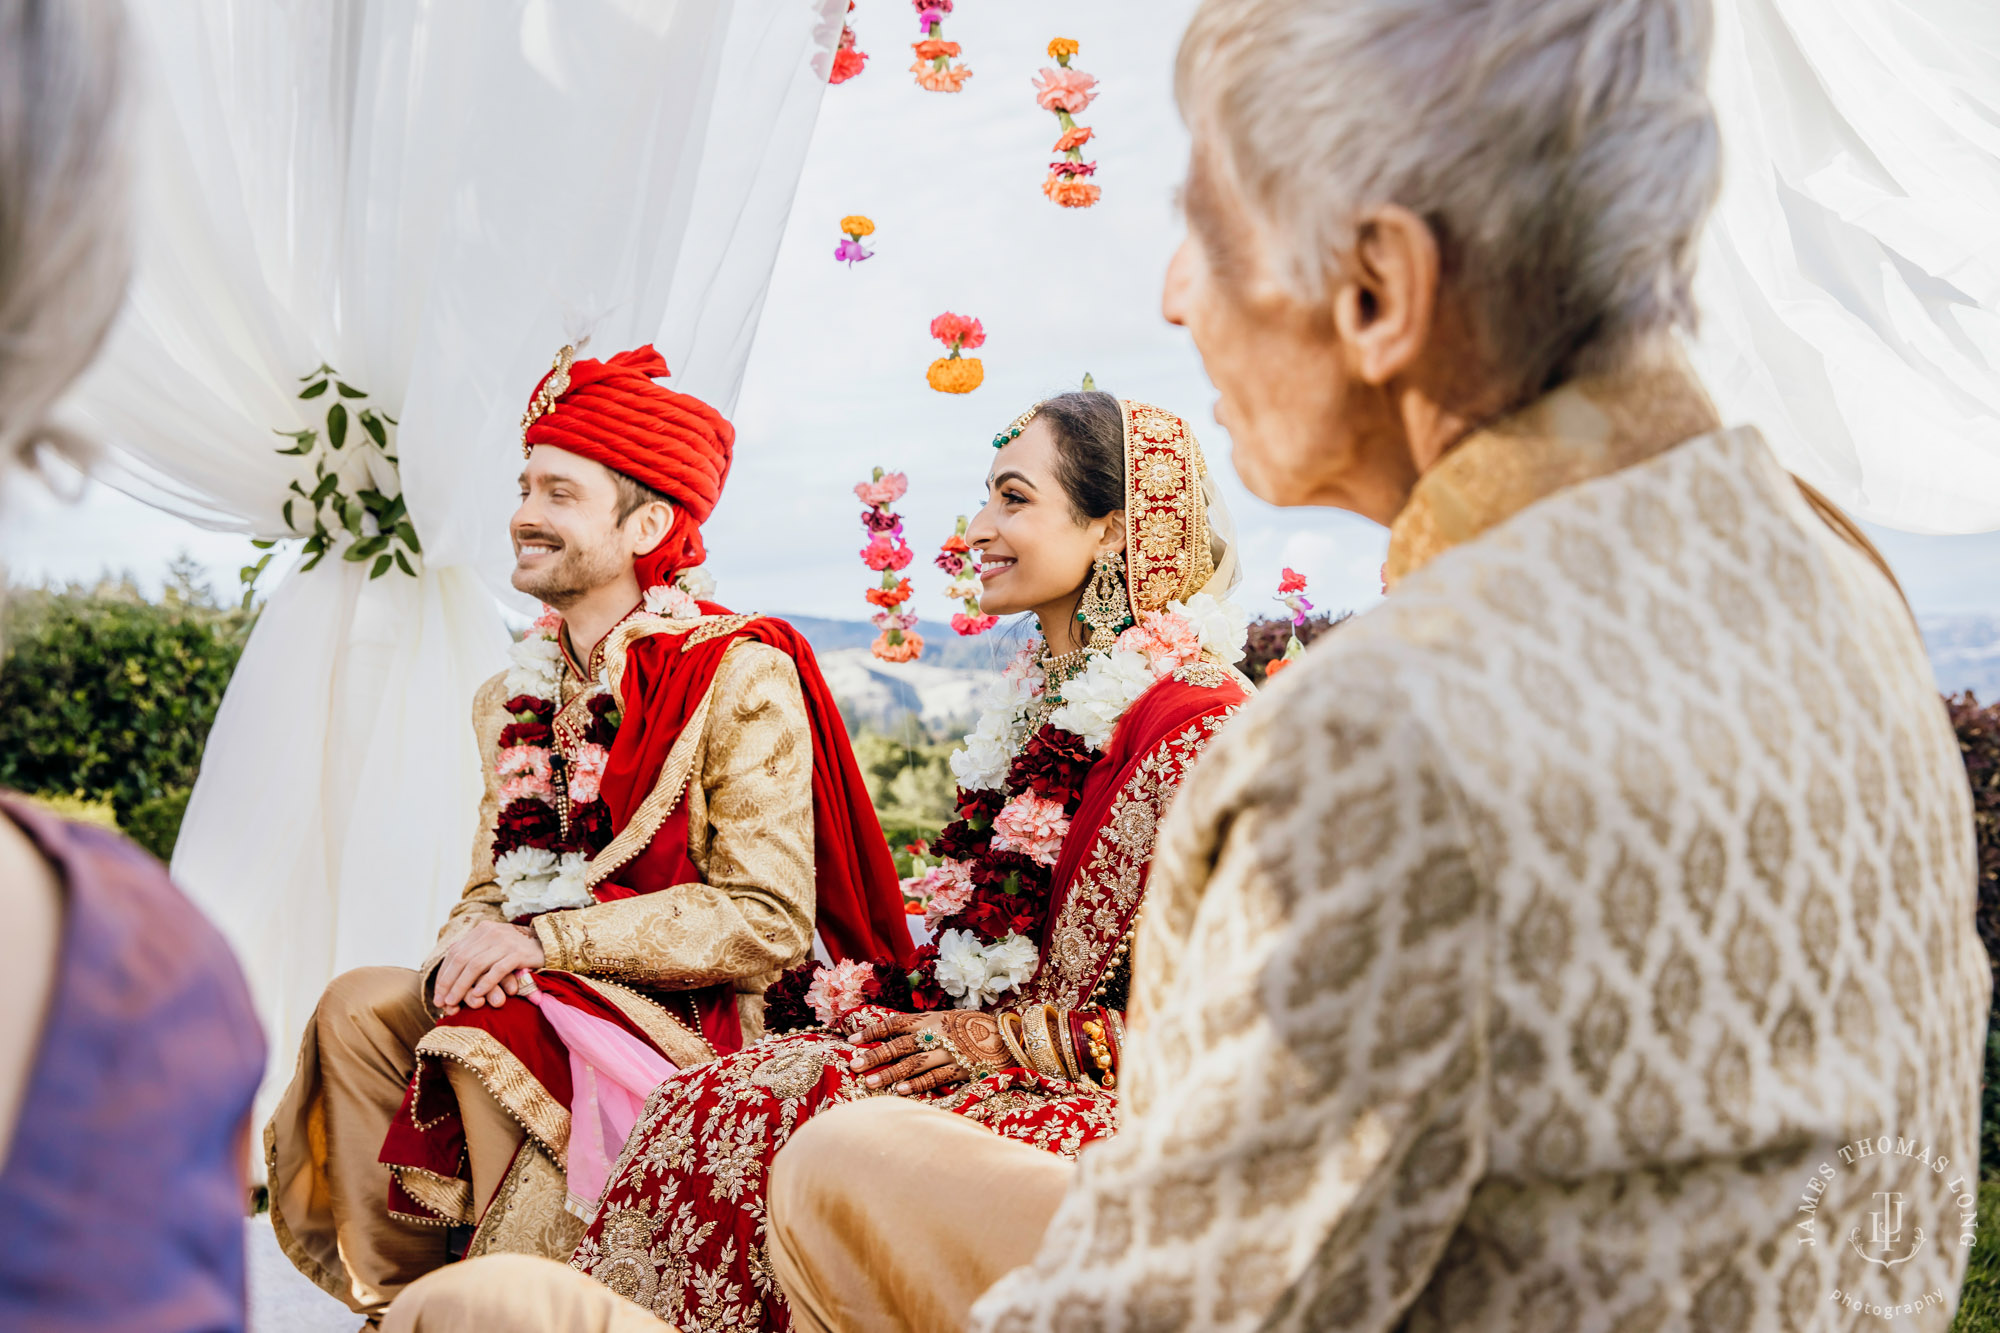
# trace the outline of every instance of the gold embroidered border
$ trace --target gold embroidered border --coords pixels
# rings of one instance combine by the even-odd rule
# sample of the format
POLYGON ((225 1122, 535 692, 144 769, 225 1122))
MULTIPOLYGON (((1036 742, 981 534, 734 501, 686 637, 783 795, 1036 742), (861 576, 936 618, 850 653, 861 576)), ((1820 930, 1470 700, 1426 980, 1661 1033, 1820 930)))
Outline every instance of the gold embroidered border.
POLYGON ((733 647, 726 652, 709 687, 669 751, 655 785, 616 836, 591 860, 586 869, 586 888, 594 889, 642 852, 677 805, 691 779, 709 712, 733 647))
POLYGON ((1237 710, 1230 708, 1198 717, 1151 750, 1119 792, 1082 865, 1053 926, 1043 964, 1029 988, 1031 998, 1071 1009, 1089 1004, 1099 981, 1114 963, 1118 944, 1129 935, 1144 898, 1144 873, 1154 850, 1158 821, 1186 770, 1237 710))
POLYGON ((585 985, 639 1026, 667 1057, 683 1070, 717 1059, 717 1053, 702 1034, 682 1021, 668 1009, 626 986, 599 978, 578 974, 575 979, 585 985))
POLYGON ((1214 572, 1206 510, 1201 481, 1206 468, 1197 442, 1183 420, 1150 404, 1121 399, 1124 416, 1124 459, 1126 471, 1127 528, 1126 545, 1128 593, 1133 615, 1159 610, 1173 600, 1186 600, 1203 587, 1214 572))
POLYGON ((464 1179, 446 1178, 420 1168, 391 1165, 390 1169, 409 1196, 437 1215, 432 1217, 402 1213, 393 1208, 389 1210, 392 1216, 433 1225, 473 1223, 471 1184, 464 1179))
POLYGON ((473 1027, 446 1026, 433 1028, 416 1043, 415 1054, 454 1060, 473 1072, 504 1109, 520 1123, 558 1164, 565 1163, 571 1116, 513 1053, 488 1032, 473 1027))

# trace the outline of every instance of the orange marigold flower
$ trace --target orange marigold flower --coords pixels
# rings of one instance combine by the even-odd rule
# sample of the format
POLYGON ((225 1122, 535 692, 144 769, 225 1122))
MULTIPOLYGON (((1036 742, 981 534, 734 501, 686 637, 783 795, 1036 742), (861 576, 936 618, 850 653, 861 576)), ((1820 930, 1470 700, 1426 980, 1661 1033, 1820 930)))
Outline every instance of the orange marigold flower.
POLYGON ((959 43, 937 38, 928 38, 913 44, 912 49, 921 59, 933 61, 943 58, 953 58, 961 55, 961 47, 959 43))
POLYGON ((1051 152, 1066 152, 1079 149, 1093 138, 1094 130, 1086 126, 1078 126, 1063 133, 1052 148, 1051 152))
POLYGON ((1268 663, 1265 668, 1265 674, 1267 681, 1273 679, 1289 667, 1290 663, 1287 659, 1281 657, 1268 663))
POLYGON ((972 71, 963 65, 955 66, 942 70, 934 69, 929 62, 920 60, 910 68, 919 86, 930 91, 955 93, 961 91, 964 80, 972 76, 972 71))
POLYGON ((858 240, 873 234, 876 230, 875 225, 868 217, 860 215, 849 215, 841 219, 839 226, 840 231, 858 240))
POLYGON ((1044 181, 1043 189, 1046 196, 1060 206, 1072 208, 1085 208, 1094 205, 1101 198, 1101 187, 1076 178, 1059 175, 1052 175, 1044 181))
POLYGON ((1047 53, 1050 58, 1059 60, 1067 56, 1075 55, 1080 49, 1080 43, 1074 39, 1059 37, 1051 40, 1047 48, 1047 53))
POLYGON ((938 392, 960 394, 972 392, 983 383, 983 363, 978 359, 941 357, 932 362, 927 372, 927 383, 938 392))

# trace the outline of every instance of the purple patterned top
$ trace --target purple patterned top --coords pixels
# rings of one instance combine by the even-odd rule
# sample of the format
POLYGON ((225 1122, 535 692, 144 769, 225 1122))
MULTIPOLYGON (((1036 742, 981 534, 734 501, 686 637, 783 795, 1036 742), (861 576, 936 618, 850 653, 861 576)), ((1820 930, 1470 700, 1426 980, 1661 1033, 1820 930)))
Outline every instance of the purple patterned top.
POLYGON ((113 833, 60 820, 17 801, 0 799, 0 810, 28 834, 58 871, 66 893, 61 954, 41 1049, 31 1072, 12 1147, 0 1174, 0 1328, 55 1333, 240 1333, 245 1327, 244 1131, 264 1065, 264 1042, 240 969, 223 939, 150 857, 113 833))

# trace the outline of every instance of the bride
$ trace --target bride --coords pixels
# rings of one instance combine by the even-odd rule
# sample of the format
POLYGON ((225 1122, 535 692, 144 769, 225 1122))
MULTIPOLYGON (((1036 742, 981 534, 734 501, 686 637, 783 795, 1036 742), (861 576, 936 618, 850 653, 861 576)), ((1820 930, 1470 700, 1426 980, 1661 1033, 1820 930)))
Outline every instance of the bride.
POLYGON ((783 1034, 671 1078, 650 1096, 571 1264, 673 1324, 788 1329, 791 1317, 766 1260, 764 1199, 770 1161, 801 1123, 830 1104, 882 1093, 918 1098, 1065 1157, 1113 1130, 1129 940, 1142 903, 1157 822, 1185 770, 1247 695, 1238 672, 1247 617, 1222 598, 1236 578, 1229 531, 1195 439, 1180 418, 1148 405, 1082 391, 1032 407, 997 437, 985 505, 966 535, 980 555, 983 613, 1034 612, 1042 637, 1008 666, 979 725, 953 760, 959 818, 940 835, 926 922, 935 934, 911 971, 851 961, 829 969, 813 963, 773 987, 766 1030, 783 1034))

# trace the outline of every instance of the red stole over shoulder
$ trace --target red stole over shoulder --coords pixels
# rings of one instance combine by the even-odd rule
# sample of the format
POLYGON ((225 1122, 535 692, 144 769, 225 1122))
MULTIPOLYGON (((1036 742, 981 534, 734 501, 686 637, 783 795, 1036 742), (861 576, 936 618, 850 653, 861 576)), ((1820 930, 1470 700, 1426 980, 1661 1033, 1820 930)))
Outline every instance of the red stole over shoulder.
MULTIPOLYGON (((616 829, 622 829, 651 791, 670 750, 710 687, 727 648, 743 639, 763 643, 789 655, 797 669, 811 732, 817 929, 834 959, 883 959, 910 966, 914 953, 895 867, 849 742, 844 723, 807 640, 786 622, 759 616, 731 632, 690 644, 695 635, 657 634, 635 642, 629 651, 621 686, 624 715, 600 785, 616 829)), ((687 804, 683 799, 655 834, 644 851, 595 892, 600 901, 610 901, 702 879, 690 856, 687 804)), ((706 1038, 722 1053, 742 1045, 733 988, 722 986, 692 993, 706 1038)), ((730 614, 714 603, 701 603, 705 615, 730 614)))
MULTIPOLYGON (((1073 900, 1109 891, 1085 870, 1141 766, 1169 740, 1201 718, 1239 706, 1248 697, 1233 676, 1220 685, 1193 685, 1169 676, 1156 681, 1119 719, 1104 754, 1088 774, 1051 880, 1052 888, 1039 946, 1044 963, 1023 994, 1073 1007, 1085 1003, 1090 989, 1112 965, 1114 951, 1129 930, 1138 910, 1151 861, 1150 841, 1136 868, 1128 902, 1109 902, 1110 912, 1093 912, 1089 960, 1054 960, 1055 934, 1062 923, 1075 916, 1073 900), (1076 971, 1077 977, 1059 978, 1057 972, 1076 971), (1080 989, 1082 998, 1066 993, 1080 989)), ((1185 760, 1175 756, 1160 756, 1161 779, 1175 786, 1184 774, 1185 760)))

